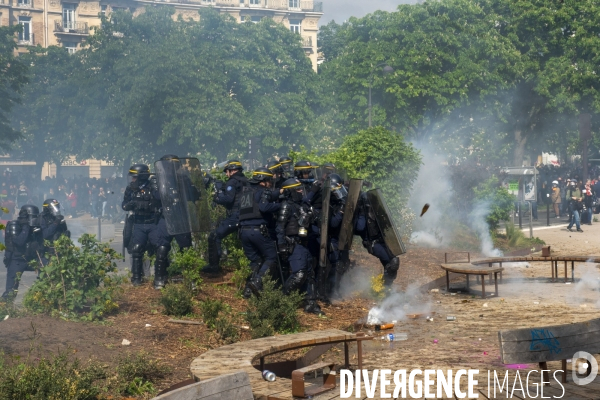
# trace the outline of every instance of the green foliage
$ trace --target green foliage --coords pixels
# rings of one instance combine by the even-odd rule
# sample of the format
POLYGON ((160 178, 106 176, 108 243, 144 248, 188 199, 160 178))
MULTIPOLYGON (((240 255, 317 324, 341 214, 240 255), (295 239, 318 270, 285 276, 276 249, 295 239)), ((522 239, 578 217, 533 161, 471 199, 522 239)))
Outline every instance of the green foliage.
POLYGON ((202 278, 200 274, 201 269, 206 265, 206 261, 202 258, 202 252, 199 248, 193 247, 187 248, 181 251, 175 243, 171 252, 171 262, 168 268, 168 272, 169 276, 182 275, 185 283, 191 286, 199 287, 202 283, 202 278))
POLYGON ((514 209, 514 203, 516 199, 514 195, 510 194, 506 188, 500 186, 498 179, 494 175, 491 178, 484 182, 474 189, 476 199, 489 205, 490 210, 486 217, 486 221, 491 231, 494 231, 498 228, 501 221, 508 221, 510 214, 514 209))
POLYGON ((116 382, 117 392, 124 395, 141 395, 147 393, 152 394, 156 392, 153 384, 167 376, 170 372, 170 368, 159 361, 151 358, 145 353, 138 353, 133 355, 129 354, 119 360, 116 370, 117 374, 117 378, 116 382))
POLYGON ((226 313, 230 311, 231 307, 227 304, 219 300, 206 299, 206 300, 200 303, 201 312, 203 317, 204 322, 209 329, 215 329, 217 321, 219 317, 222 313, 226 313))
POLYGON ((55 356, 48 358, 42 356, 34 360, 30 357, 24 360, 19 357, 8 359, 0 352, 0 400, 11 400, 20 399, 43 400, 47 399, 76 400, 97 399, 101 392, 96 380, 103 378, 105 372, 96 364, 91 364, 83 368, 77 359, 70 361, 66 352, 62 352, 55 356))
POLYGON ((500 247, 505 247, 505 249, 519 249, 528 248, 531 246, 538 244, 545 244, 545 242, 537 237, 531 238, 527 238, 522 230, 521 230, 510 221, 507 221, 505 225, 506 229, 505 235, 495 235, 499 237, 505 236, 506 240, 505 245, 500 247))
POLYGON ((181 316, 191 313, 193 308, 192 297, 193 294, 188 285, 182 284, 170 284, 165 286, 161 291, 160 303, 165 307, 164 313, 168 315, 181 316))
POLYGON ((292 333, 297 331, 300 327, 297 310, 303 300, 303 296, 299 292, 294 292, 286 296, 276 287, 275 281, 266 276, 263 280, 263 289, 258 297, 253 295, 248 302, 246 318, 252 330, 252 337, 256 338, 270 336, 276 333, 292 333))
POLYGON ((251 269, 248 265, 244 265, 234 271, 232 275, 231 280, 235 285, 235 286, 240 292, 245 286, 245 284, 248 278, 252 273, 251 269))
POLYGON ((215 322, 215 329, 221 340, 228 344, 236 342, 239 340, 239 332, 237 327, 233 325, 232 320, 230 313, 225 313, 217 318, 215 322))
POLYGON ((93 235, 85 234, 78 240, 82 247, 76 247, 70 239, 63 236, 53 244, 56 253, 50 255, 47 265, 41 268, 39 276, 26 295, 23 303, 26 309, 35 312, 45 313, 70 319, 95 320, 99 319, 119 308, 116 302, 117 297, 122 291, 120 285, 124 280, 116 275, 117 271, 116 261, 120 258, 119 254, 106 243, 100 243, 93 235))
POLYGON ((21 58, 16 56, 15 51, 17 48, 15 40, 15 35, 22 30, 22 26, 18 25, 4 27, 0 26, 0 127, 0 148, 6 150, 10 148, 11 143, 19 138, 19 133, 10 126, 9 119, 9 115, 14 106, 21 102, 20 94, 24 85, 27 83, 27 64, 21 60, 21 58))
POLYGON ((7 298, 0 298, 0 322, 4 320, 7 315, 12 318, 20 316, 25 313, 21 309, 14 304, 14 301, 17 295, 17 291, 14 291, 9 294, 7 298))

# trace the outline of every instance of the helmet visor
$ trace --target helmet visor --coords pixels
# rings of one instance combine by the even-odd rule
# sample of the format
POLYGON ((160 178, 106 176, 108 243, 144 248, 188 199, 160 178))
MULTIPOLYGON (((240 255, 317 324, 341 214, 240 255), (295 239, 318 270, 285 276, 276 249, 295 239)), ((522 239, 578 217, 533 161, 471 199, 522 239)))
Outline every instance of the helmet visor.
POLYGON ((44 203, 44 207, 54 216, 56 216, 61 215, 60 204, 57 202, 51 202, 53 203, 45 204, 44 203))
POLYGON ((336 199, 341 200, 347 197, 348 193, 348 192, 345 186, 341 185, 338 186, 332 189, 332 192, 331 192, 335 197, 336 199))

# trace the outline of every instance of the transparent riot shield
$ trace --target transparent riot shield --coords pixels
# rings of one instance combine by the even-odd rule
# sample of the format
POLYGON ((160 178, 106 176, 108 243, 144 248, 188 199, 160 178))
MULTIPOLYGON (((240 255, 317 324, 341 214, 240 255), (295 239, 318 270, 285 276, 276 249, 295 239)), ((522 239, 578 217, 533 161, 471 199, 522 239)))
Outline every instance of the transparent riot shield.
POLYGON ((367 198, 375 214, 375 218, 385 243, 394 257, 405 253, 406 249, 401 239, 401 237, 393 222, 388 208, 379 189, 374 189, 367 192, 367 198))
POLYGON ((344 209, 344 213, 339 238, 339 250, 341 251, 350 250, 352 245, 354 229, 354 216, 356 209, 359 196, 360 197, 363 180, 361 179, 351 179, 349 184, 347 200, 344 209))
POLYGON ((321 212, 320 241, 319 264, 320 268, 326 268, 327 264, 327 252, 328 232, 330 216, 330 203, 331 191, 329 179, 324 182, 322 189, 322 208, 321 212))
POLYGON ((199 192, 192 182, 190 171, 200 168, 198 159, 175 159, 161 160, 155 162, 155 173, 158 179, 158 183, 162 206, 162 212, 166 222, 168 233, 172 235, 194 232, 199 231, 199 219, 197 213, 195 202, 199 199, 199 192))
POLYGON ((185 198, 187 202, 189 215, 190 226, 191 232, 208 232, 210 229, 210 215, 208 207, 208 194, 204 193, 205 189, 204 181, 205 175, 197 158, 180 158, 182 171, 178 180, 181 192, 185 194, 185 198), (202 224, 206 221, 209 223, 202 224), (203 206, 206 202, 206 207, 203 206))

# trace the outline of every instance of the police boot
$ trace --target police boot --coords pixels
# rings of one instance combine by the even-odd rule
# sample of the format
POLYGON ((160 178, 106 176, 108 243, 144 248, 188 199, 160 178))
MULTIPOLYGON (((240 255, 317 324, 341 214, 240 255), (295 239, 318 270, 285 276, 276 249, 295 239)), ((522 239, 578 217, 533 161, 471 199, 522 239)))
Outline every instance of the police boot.
POLYGON ((220 251, 219 246, 215 232, 211 232, 208 238, 208 265, 203 268, 201 272, 208 273, 219 273, 222 271, 220 267, 220 251))
POLYGON ((384 272, 383 276, 384 282, 384 286, 389 289, 392 285, 397 276, 398 271, 400 266, 398 257, 394 257, 384 268, 384 272))
POLYGON ((159 246, 156 251, 155 273, 154 286, 155 289, 162 289, 166 285, 167 279, 168 258, 168 254, 170 250, 170 246, 159 246))
POLYGON ((132 285, 136 287, 142 285, 143 262, 142 256, 137 254, 132 255, 132 263, 131 270, 132 274, 131 281, 132 285))
POLYGON ((305 297, 305 305, 304 310, 306 313, 310 313, 321 316, 325 314, 321 309, 316 300, 315 285, 314 281, 308 283, 307 291, 305 297))

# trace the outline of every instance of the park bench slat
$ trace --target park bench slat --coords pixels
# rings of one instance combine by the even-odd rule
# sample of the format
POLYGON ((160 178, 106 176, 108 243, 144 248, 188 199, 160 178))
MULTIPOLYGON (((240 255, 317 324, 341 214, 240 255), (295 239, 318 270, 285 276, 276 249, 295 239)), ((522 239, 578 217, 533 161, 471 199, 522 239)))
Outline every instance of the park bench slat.
POLYGON ((248 375, 242 371, 228 374, 180 388, 157 397, 153 400, 226 400, 230 399, 243 400, 253 400, 253 396, 248 375))

